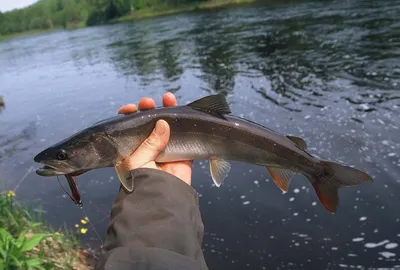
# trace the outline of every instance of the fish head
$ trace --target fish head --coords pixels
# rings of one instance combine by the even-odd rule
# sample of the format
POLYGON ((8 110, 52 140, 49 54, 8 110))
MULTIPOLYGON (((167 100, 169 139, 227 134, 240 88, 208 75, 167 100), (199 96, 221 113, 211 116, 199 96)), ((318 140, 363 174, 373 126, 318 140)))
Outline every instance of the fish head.
POLYGON ((88 134, 78 134, 73 136, 42 151, 34 157, 34 161, 45 165, 44 167, 40 168, 36 171, 37 174, 43 176, 67 175, 66 174, 72 175, 76 173, 89 170, 96 167, 100 163, 101 159, 95 147, 95 140, 88 134))

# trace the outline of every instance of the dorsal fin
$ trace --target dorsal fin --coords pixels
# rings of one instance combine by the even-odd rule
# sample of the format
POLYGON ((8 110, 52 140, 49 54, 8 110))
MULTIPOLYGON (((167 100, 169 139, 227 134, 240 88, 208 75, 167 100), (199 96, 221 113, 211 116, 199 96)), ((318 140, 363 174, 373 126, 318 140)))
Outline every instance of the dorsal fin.
POLYGON ((307 149, 307 145, 305 141, 301 138, 294 136, 287 135, 286 137, 295 143, 297 147, 301 149, 301 150, 305 150, 307 149))
POLYGON ((217 113, 222 115, 231 113, 229 106, 226 101, 225 97, 222 95, 218 94, 216 95, 210 95, 195 101, 187 105, 188 106, 210 114, 217 113))

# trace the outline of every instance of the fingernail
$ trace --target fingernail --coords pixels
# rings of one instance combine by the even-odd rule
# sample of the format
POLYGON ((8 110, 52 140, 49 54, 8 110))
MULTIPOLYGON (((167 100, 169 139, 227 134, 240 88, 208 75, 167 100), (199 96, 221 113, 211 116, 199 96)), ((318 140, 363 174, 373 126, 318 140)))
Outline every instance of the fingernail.
POLYGON ((161 135, 159 136, 164 135, 164 134, 166 130, 166 126, 164 122, 165 121, 158 120, 160 121, 157 121, 154 132, 156 133, 154 134, 161 135))

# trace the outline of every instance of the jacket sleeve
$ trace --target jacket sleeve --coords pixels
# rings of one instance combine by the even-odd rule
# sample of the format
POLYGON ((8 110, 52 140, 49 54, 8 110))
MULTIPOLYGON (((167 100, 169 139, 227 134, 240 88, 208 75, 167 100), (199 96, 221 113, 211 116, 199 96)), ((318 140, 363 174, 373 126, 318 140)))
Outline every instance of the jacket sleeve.
POLYGON ((133 193, 126 193, 122 187, 118 196, 112 207, 109 225, 105 242, 95 269, 133 269, 137 270, 144 269, 158 270, 167 269, 207 269, 201 248, 204 230, 199 209, 197 193, 193 188, 171 174, 159 170, 144 168, 139 168, 131 172, 134 183, 134 189, 133 193))

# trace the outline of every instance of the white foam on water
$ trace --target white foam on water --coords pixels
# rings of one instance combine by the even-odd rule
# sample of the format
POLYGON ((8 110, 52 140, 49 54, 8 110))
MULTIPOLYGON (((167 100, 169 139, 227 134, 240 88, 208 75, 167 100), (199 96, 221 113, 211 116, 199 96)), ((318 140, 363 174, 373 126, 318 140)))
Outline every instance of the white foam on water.
POLYGON ((297 213, 293 213, 294 216, 298 216, 299 213, 295 212, 297 213))
POLYGON ((288 200, 291 202, 295 200, 295 199, 296 198, 292 197, 288 200))
POLYGON ((385 252, 380 252, 379 254, 386 258, 390 258, 394 256, 396 256, 396 254, 391 252, 383 251, 385 252))
POLYGON ((353 242, 359 242, 364 240, 364 238, 360 237, 352 239, 353 242))
POLYGON ((312 202, 312 206, 316 206, 317 203, 316 202, 312 202))
POLYGON ((385 245, 386 244, 390 242, 389 240, 385 240, 383 241, 382 241, 378 243, 366 243, 365 246, 367 248, 374 248, 385 245))
POLYGON ((250 201, 245 201, 244 200, 243 205, 246 205, 250 204, 250 201))
POLYGON ((354 254, 351 253, 347 255, 350 257, 357 257, 357 255, 355 254, 354 254))
POLYGON ((383 140, 382 143, 384 145, 390 145, 389 141, 387 140, 383 140))
POLYGON ((294 189, 293 193, 294 192, 295 193, 299 193, 300 191, 298 188, 294 189))
POLYGON ((362 217, 360 217, 359 219, 360 221, 364 221, 368 218, 364 216, 362 217))
POLYGON ((399 246, 398 245, 397 243, 389 243, 385 245, 385 248, 388 249, 393 249, 399 246))
POLYGON ((240 198, 243 199, 247 197, 245 195, 241 195, 240 198))

